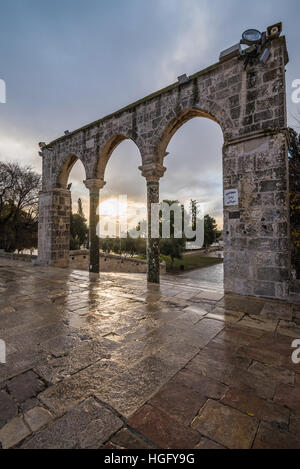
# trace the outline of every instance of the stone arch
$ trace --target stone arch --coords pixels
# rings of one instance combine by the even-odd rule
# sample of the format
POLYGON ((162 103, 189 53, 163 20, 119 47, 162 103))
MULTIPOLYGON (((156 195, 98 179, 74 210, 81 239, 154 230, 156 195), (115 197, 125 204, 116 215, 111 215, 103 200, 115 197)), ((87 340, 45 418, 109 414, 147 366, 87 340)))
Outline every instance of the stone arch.
POLYGON ((104 180, 105 170, 112 154, 117 147, 125 140, 131 140, 135 144, 139 151, 141 156, 141 151, 136 141, 131 136, 120 133, 116 133, 109 138, 103 145, 100 150, 98 155, 98 159, 96 163, 96 175, 95 177, 99 179, 104 180))
POLYGON ((218 105, 214 104, 214 108, 216 112, 212 113, 208 113, 208 112, 196 107, 188 108, 181 111, 171 118, 164 126, 162 131, 159 135, 155 147, 154 157, 159 164, 163 164, 163 162, 166 152, 168 146, 171 139, 174 135, 179 129, 181 127, 190 120, 196 117, 201 117, 209 119, 213 121, 219 125, 222 131, 225 140, 226 137, 230 128, 231 120, 226 119, 229 124, 229 129, 225 128, 225 123, 222 117, 222 112, 218 105))
MULTIPOLYGON (((147 206, 159 202, 159 181, 166 171, 162 163, 168 143, 179 128, 193 117, 204 117, 219 123, 223 133, 224 230, 227 238, 224 248, 226 271, 225 292, 281 299, 288 299, 290 274, 289 220, 286 215, 289 209, 288 176, 288 146, 286 114, 285 65, 289 62, 285 38, 276 35, 267 41, 271 59, 264 63, 256 59, 250 60, 247 67, 237 47, 221 55, 219 62, 188 77, 183 76, 176 82, 100 119, 64 135, 47 144, 40 142, 40 155, 43 159, 43 190, 40 195, 39 236, 39 261, 44 264, 60 265, 68 256, 66 235, 71 192, 66 189, 67 177, 78 156, 82 155, 92 198, 98 197, 99 188, 104 186, 104 173, 113 150, 125 139, 132 139, 140 151, 142 164, 139 168, 147 182, 147 206)), ((148 281, 159 282, 159 242, 149 233, 148 266, 148 281), (149 274, 153 265, 156 271, 153 277, 149 274)))
POLYGON ((58 170, 56 179, 55 184, 56 187, 65 189, 67 186, 68 181, 70 173, 73 167, 78 160, 80 160, 85 170, 86 175, 87 175, 87 171, 85 167, 84 163, 81 158, 73 153, 69 153, 64 159, 58 170))

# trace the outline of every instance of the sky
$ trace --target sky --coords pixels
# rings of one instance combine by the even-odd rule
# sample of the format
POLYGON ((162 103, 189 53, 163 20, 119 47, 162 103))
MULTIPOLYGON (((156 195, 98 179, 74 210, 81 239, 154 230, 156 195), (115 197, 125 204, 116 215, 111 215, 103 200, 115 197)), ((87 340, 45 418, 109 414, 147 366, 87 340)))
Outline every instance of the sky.
MULTIPOLYGON (((287 91, 289 124, 293 125, 298 109, 291 101, 292 81, 300 77, 299 32, 300 0, 253 0, 247 3, 235 0, 105 0, 9 0, 0 0, 0 79, 5 80, 7 92, 6 104, 0 104, 0 161, 15 160, 41 172, 41 159, 38 155, 38 141, 48 142, 62 135, 65 129, 72 130, 100 118, 177 80, 178 75, 190 75, 218 61, 220 51, 238 42, 244 30, 252 27, 264 31, 270 25, 282 20, 291 62, 287 65, 287 91)), ((205 211, 216 218, 222 226, 222 133, 218 125, 204 118, 195 118, 181 127, 171 140, 168 149, 170 155, 164 160, 167 171, 160 184, 161 199, 178 199, 184 203, 192 197, 201 203, 205 211)), ((107 167, 105 178, 107 184, 101 193, 102 202, 126 194, 134 209, 141 210, 145 201, 145 181, 137 168, 141 163, 139 151, 133 142, 125 141, 114 151, 107 167)), ((81 196, 87 211, 88 193, 81 182, 85 177, 81 163, 77 162, 70 175, 73 203, 81 196)))

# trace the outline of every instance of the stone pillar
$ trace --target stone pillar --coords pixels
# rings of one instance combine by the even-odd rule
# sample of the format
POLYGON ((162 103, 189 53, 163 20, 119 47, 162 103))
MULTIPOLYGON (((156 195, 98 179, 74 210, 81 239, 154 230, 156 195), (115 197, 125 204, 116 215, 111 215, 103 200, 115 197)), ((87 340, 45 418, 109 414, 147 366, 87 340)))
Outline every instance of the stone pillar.
POLYGON ((89 190, 90 199, 89 208, 89 271, 95 273, 99 273, 99 237, 97 233, 97 227, 99 223, 99 190, 104 187, 105 183, 103 180, 97 179, 90 179, 83 182, 89 190))
POLYGON ((67 267, 69 264, 69 249, 71 202, 71 194, 68 189, 55 188, 49 191, 40 192, 39 197, 39 213, 38 236, 38 264, 43 265, 48 265, 62 267, 67 267))
POLYGON ((142 171, 142 175, 146 178, 147 184, 147 228, 148 232, 147 243, 147 279, 149 283, 160 283, 160 239, 154 237, 151 228, 152 217, 151 216, 151 208, 152 204, 159 203, 159 181, 166 170, 163 166, 156 164, 148 164, 138 168, 142 171))
POLYGON ((271 132, 262 132, 255 135, 245 136, 225 144, 223 153, 224 189, 224 292, 242 295, 254 296, 285 300, 288 298, 288 290, 291 268, 290 264, 289 225, 288 151, 286 130, 279 130, 271 132))

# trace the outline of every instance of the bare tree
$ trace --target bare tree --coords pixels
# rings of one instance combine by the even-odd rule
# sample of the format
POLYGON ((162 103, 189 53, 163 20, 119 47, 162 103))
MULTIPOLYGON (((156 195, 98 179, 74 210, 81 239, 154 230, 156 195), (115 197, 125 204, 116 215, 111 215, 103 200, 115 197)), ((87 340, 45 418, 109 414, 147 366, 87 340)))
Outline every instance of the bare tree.
POLYGON ((27 229, 32 229, 33 225, 37 223, 38 209, 38 195, 41 184, 41 176, 33 171, 29 166, 21 167, 18 163, 0 162, 0 246, 10 250, 14 249, 22 237, 22 231, 27 229))
POLYGON ((290 212, 291 234, 292 262, 294 269, 295 269, 297 278, 300 279, 300 136, 294 129, 289 129, 290 140, 289 149, 289 173, 290 195, 290 212))

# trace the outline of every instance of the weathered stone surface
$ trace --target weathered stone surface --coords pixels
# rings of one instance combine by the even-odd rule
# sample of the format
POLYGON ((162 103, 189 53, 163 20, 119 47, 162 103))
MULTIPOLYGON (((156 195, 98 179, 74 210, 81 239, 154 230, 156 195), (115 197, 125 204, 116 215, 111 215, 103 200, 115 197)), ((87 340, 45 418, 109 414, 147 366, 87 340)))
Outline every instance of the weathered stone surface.
POLYGON ((187 387, 185 388, 190 388, 196 391, 201 395, 207 397, 205 398, 219 399, 223 396, 227 388, 225 385, 206 376, 190 371, 187 369, 182 369, 170 382, 171 385, 179 385, 187 387))
POLYGON ((9 420, 16 416, 18 412, 18 408, 17 405, 10 397, 5 391, 1 391, 0 394, 0 428, 9 420))
MULTIPOLYGON (((188 289, 200 293, 200 289, 166 276, 160 287, 145 286, 143 276, 138 274, 102 274, 91 282, 88 273, 54 268, 45 269, 0 258, 0 283, 7 286, 5 301, 18 312, 19 324, 5 320, 11 313, 10 308, 1 313, 1 337, 20 347, 13 360, 1 368, 0 400, 4 399, 0 414, 4 427, 16 419, 18 408, 26 417, 17 417, 18 442, 13 441, 13 446, 58 447, 67 426, 70 432, 76 432, 77 418, 69 418, 62 427, 55 424, 92 396, 114 415, 122 415, 122 429, 116 439, 117 431, 96 442, 95 447, 115 448, 181 447, 181 441, 190 449, 198 445, 204 449, 227 445, 216 437, 217 433, 228 434, 228 428, 236 427, 232 412, 249 419, 241 425, 243 442, 251 439, 244 428, 256 420, 272 424, 272 431, 268 430, 265 446, 276 446, 280 435, 291 437, 292 447, 299 436, 299 408, 298 401, 300 381, 299 365, 293 364, 291 358, 291 336, 261 330, 251 323, 247 325, 202 317, 196 322, 195 310, 188 312, 186 305, 195 306, 209 312, 218 308, 225 308, 212 301, 208 304, 205 300, 176 300, 173 293, 184 297, 188 289), (230 416, 216 412, 218 432, 206 434, 199 431, 195 444, 189 420, 198 405, 198 419, 206 405, 203 400, 223 400, 214 404, 230 409, 230 416), (17 402, 6 386, 10 382, 16 384, 14 390, 26 390, 27 396, 36 393, 35 386, 30 387, 40 377, 34 372, 28 373, 28 367, 36 366, 35 370, 50 367, 55 375, 55 363, 61 381, 53 384, 49 380, 47 389, 21 402, 17 402), (63 356, 54 358, 37 345, 61 335, 78 337, 80 341, 63 356), (44 424, 30 436, 27 421, 28 410, 44 405, 54 418, 44 424), (149 417, 149 429, 145 418, 145 431, 126 427, 126 420, 145 407, 155 408, 155 416, 149 417), (20 385, 26 374, 30 393, 20 385), (20 308, 21 300, 26 290, 26 309, 20 308), (71 323, 75 314, 79 320, 75 331, 71 323), (60 307, 48 307, 56 297, 60 307), (217 323, 224 327, 216 336, 217 323), (41 307, 40 298, 45 300, 45 309, 41 307), (151 431, 155 433, 152 441, 147 432, 151 431), (200 345, 208 340, 207 345, 200 351, 200 345), (158 439, 162 427, 163 440, 158 439), (109 334, 110 340, 102 337, 109 334), (155 418, 159 425, 155 429, 155 418)), ((252 318, 265 301, 243 299, 242 306, 252 318)), ((82 443, 67 438, 67 445, 77 447, 93 447, 93 442, 84 439, 85 430, 81 430, 82 443)), ((238 316, 241 302, 236 302, 237 311, 232 312, 238 316)), ((87 424, 86 436, 94 433, 87 424)), ((9 431, 4 436, 9 442, 9 431)), ((236 448, 242 443, 237 440, 236 448)))
POLYGON ((26 400, 36 396, 40 392, 44 389, 45 385, 34 372, 30 371, 22 374, 14 378, 7 383, 8 390, 14 397, 17 401, 22 402, 26 401, 26 400))
POLYGON ((23 418, 21 417, 16 417, 9 421, 5 426, 0 429, 0 441, 2 445, 3 449, 8 449, 16 445, 26 438, 31 433, 29 429, 24 422, 23 418))
POLYGON ((101 340, 93 340, 91 341, 86 341, 79 344, 76 348, 72 349, 68 355, 56 358, 50 358, 46 363, 44 362, 35 368, 35 370, 42 378, 51 383, 55 383, 68 376, 73 374, 78 371, 85 368, 98 360, 110 358, 111 354, 101 340))
POLYGON ((277 387, 276 392, 274 399, 275 402, 283 406, 287 407, 291 410, 297 415, 300 415, 300 386, 298 385, 294 387, 287 385, 283 384, 277 387))
POLYGON ((261 423, 256 437, 254 442, 253 449, 294 449, 300 449, 300 438, 295 437, 294 435, 286 431, 280 431, 279 429, 275 428, 269 424, 265 423, 261 423))
POLYGON ((226 449, 225 447, 213 441, 208 439, 209 438, 202 437, 200 441, 195 447, 195 449, 206 450, 222 450, 226 449))
POLYGON ((192 420, 204 403, 206 402, 207 398, 196 391, 183 386, 173 381, 164 386, 158 393, 153 396, 149 402, 155 407, 160 409, 173 418, 177 420, 182 421, 185 425, 189 425, 192 420))
POLYGON ((57 357, 58 357, 65 354, 71 350, 77 345, 81 342, 80 341, 79 338, 75 336, 65 335, 61 335, 41 343, 41 347, 47 351, 48 352, 57 357))
POLYGON ((199 414, 192 423, 192 428, 196 429, 202 434, 228 448, 233 449, 246 449, 250 448, 254 439, 258 426, 258 420, 241 413, 236 410, 211 400, 208 400, 204 407, 201 410, 199 414))
POLYGON ((124 425, 121 420, 109 410, 102 406, 92 398, 88 398, 65 414, 65 415, 54 422, 49 424, 45 429, 40 431, 21 447, 28 449, 35 449, 39 448, 46 449, 51 449, 55 448, 59 449, 86 448, 96 449, 114 433, 124 425))
POLYGON ((111 441, 117 448, 124 449, 148 449, 155 448, 155 445, 151 445, 143 439, 129 429, 127 428, 122 428, 119 432, 112 437, 111 441))
POLYGON ((96 393, 103 389, 109 389, 110 383, 113 377, 117 376, 125 370, 119 365, 112 361, 104 360, 98 360, 100 361, 83 370, 70 377, 65 379, 61 382, 48 388, 38 396, 41 401, 56 414, 60 415, 73 406, 89 394, 96 393))
POLYGON ((29 410, 24 414, 24 418, 26 422, 32 431, 33 432, 37 431, 38 430, 49 422, 53 417, 49 411, 42 407, 33 407, 33 408, 29 410))
POLYGON ((166 449, 193 449, 200 439, 200 435, 194 430, 181 424, 164 413, 164 412, 149 405, 146 405, 135 414, 128 420, 127 424, 141 433, 146 436, 149 440, 154 442, 158 447, 166 449))
POLYGON ((221 400, 221 402, 242 412, 258 419, 272 423, 273 422, 288 425, 290 413, 288 409, 270 401, 264 400, 252 394, 246 393, 233 388, 230 388, 221 400))
POLYGON ((295 381, 295 374, 293 371, 278 367, 270 366, 272 365, 267 365, 257 362, 253 362, 249 367, 248 371, 256 375, 256 376, 264 378, 264 377, 276 382, 281 383, 293 385, 295 381))

